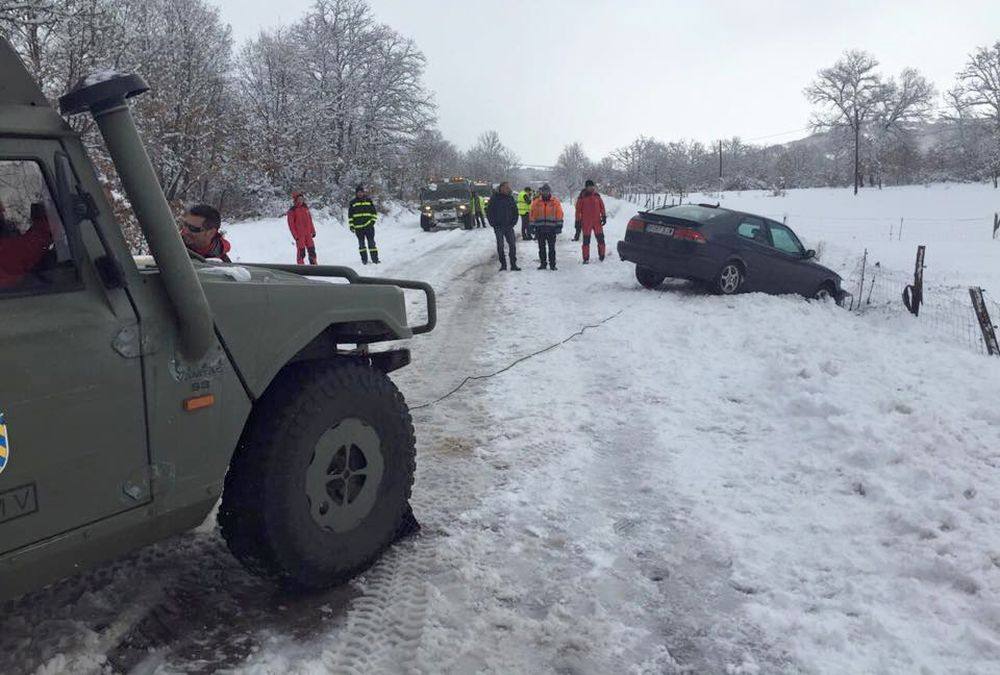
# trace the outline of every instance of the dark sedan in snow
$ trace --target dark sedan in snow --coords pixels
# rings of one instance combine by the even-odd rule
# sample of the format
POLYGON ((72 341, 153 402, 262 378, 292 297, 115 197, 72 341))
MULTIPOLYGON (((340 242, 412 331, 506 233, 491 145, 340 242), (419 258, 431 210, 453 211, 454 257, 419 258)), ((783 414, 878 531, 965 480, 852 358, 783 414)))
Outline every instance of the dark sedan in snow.
POLYGON ((815 261, 815 251, 806 249, 792 230, 785 225, 763 217, 709 205, 684 204, 639 213, 628 222, 625 239, 617 244, 621 260, 636 263, 636 279, 646 288, 657 288, 667 277, 688 279, 704 283, 721 294, 755 291, 777 294, 793 293, 812 298, 830 297, 841 303, 845 296, 839 275, 815 261))

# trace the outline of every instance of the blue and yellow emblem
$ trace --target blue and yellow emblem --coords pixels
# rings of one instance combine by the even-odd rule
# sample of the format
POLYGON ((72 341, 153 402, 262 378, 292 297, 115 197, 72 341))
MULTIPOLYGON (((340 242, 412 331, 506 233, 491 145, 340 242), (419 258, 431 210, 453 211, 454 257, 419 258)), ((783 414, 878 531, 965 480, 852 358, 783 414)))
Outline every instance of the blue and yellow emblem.
POLYGON ((10 454, 9 440, 4 416, 2 412, 0 412, 0 473, 2 473, 9 462, 10 454))

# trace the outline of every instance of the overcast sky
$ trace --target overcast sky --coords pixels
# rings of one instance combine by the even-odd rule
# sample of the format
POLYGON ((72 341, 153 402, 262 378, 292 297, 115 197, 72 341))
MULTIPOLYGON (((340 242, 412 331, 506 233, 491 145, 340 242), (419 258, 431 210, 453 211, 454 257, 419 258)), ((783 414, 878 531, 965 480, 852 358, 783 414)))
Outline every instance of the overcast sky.
MULTIPOLYGON (((772 2, 629 0, 466 0, 370 0, 377 18, 415 41, 427 57, 426 85, 434 92, 442 133, 465 150, 481 132, 492 128, 528 164, 552 164, 563 145, 580 140, 593 160, 643 134, 665 139, 692 138, 705 141, 738 135, 748 140, 766 136, 777 142, 803 136, 810 109, 801 92, 819 68, 829 65, 848 47, 873 51, 889 73, 913 65, 943 90, 949 88, 971 49, 1000 40, 1000 3, 995 0, 772 2)), ((312 0, 217 0, 239 43, 262 29, 293 21, 307 9, 312 0)))

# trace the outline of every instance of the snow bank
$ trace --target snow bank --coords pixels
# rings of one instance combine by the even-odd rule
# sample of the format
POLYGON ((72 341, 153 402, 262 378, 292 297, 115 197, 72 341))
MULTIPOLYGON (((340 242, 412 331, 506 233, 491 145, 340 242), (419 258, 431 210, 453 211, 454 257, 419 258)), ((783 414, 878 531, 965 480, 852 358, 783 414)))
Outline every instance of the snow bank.
MULTIPOLYGON (((398 672, 832 673, 995 672, 1000 653, 1000 418, 995 399, 1000 363, 935 339, 915 319, 851 315, 831 304, 753 294, 722 299, 678 281, 647 292, 634 281, 632 266, 615 259, 580 266, 579 244, 559 238, 559 272, 535 271, 535 244, 519 244, 523 273, 496 273, 492 231, 422 233, 415 215, 398 209, 379 225, 380 274, 427 279, 441 299, 439 330, 411 342, 414 365, 392 375, 411 404, 419 441, 413 507, 424 527, 421 535, 396 546, 365 576, 341 589, 306 598, 282 596, 238 568, 209 527, 19 603, 0 626, 0 671, 135 667, 155 657, 157 673, 222 670, 253 673, 398 672), (425 408, 470 375, 494 372, 613 316, 604 324, 425 408)), ((989 201, 974 185, 866 193, 867 211, 845 191, 789 191, 788 197, 726 196, 726 204, 770 215, 828 215, 841 221, 788 220, 804 235, 851 254, 870 247, 887 260, 908 260, 916 243, 928 243, 928 271, 988 284, 1000 268, 1000 242, 986 243, 977 229, 938 236, 933 223, 894 243, 862 215, 973 215, 989 201)), ((282 218, 227 226, 236 261, 292 261, 295 251, 282 218)), ((323 219, 317 225, 320 262, 357 265, 356 240, 344 226, 323 219)), ((609 199, 611 245, 622 236, 633 206, 609 199)))

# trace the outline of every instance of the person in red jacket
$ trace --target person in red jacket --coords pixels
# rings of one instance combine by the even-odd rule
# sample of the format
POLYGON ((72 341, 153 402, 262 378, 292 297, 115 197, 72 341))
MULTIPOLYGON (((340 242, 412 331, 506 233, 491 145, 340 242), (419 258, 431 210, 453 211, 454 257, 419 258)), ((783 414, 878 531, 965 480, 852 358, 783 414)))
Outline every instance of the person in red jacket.
POLYGON ((596 235, 598 250, 599 260, 604 261, 606 256, 606 246, 603 228, 607 220, 605 205, 597 190, 593 180, 587 180, 584 189, 580 194, 576 202, 575 217, 577 226, 582 228, 583 238, 582 251, 583 263, 588 265, 590 256, 590 243, 592 234, 596 235))
POLYGON ((317 256, 314 241, 316 233, 311 214, 305 200, 304 195, 300 192, 292 192, 293 205, 287 212, 287 220, 289 229, 295 241, 297 252, 297 264, 304 264, 306 252, 308 252, 310 265, 317 265, 317 256))
POLYGON ((33 204, 31 210, 31 227, 22 234, 16 224, 6 219, 5 209, 0 202, 0 289, 9 289, 19 286, 28 274, 34 271, 49 250, 53 240, 48 218, 41 204, 33 204))

